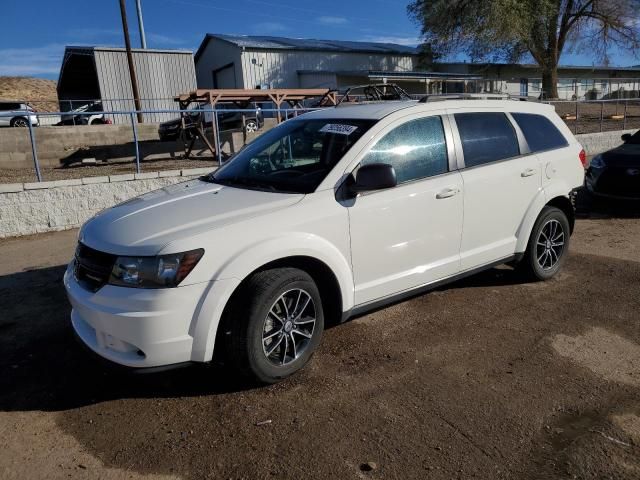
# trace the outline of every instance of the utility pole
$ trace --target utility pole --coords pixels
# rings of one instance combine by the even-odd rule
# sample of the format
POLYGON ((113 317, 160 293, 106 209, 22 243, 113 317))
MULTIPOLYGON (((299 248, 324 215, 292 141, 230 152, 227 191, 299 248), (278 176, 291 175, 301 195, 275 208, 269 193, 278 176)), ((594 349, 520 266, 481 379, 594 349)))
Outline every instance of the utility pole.
POLYGON ((131 83, 134 99, 135 108, 137 111, 137 117, 138 123, 143 123, 143 117, 140 111, 141 107, 138 88, 134 66, 129 34, 126 12, 125 0, 120 0, 120 6, 126 50, 131 83))
POLYGON ((147 48, 146 39, 143 20, 141 2, 141 0, 136 0, 136 5, 138 22, 141 45, 142 50, 147 48))

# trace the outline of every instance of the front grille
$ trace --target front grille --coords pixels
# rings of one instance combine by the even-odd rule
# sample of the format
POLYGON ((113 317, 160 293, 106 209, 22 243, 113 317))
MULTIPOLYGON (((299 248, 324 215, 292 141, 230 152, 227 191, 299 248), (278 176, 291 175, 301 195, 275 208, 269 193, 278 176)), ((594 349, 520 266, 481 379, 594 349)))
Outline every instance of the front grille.
POLYGON ((602 193, 612 195, 640 198, 640 175, 630 175, 626 168, 609 168, 602 173, 598 180, 596 189, 602 193))
POLYGON ((108 280, 117 257, 114 255, 98 251, 83 244, 79 243, 76 250, 75 257, 75 266, 74 270, 75 278, 86 288, 92 291, 96 291, 106 284, 108 280))

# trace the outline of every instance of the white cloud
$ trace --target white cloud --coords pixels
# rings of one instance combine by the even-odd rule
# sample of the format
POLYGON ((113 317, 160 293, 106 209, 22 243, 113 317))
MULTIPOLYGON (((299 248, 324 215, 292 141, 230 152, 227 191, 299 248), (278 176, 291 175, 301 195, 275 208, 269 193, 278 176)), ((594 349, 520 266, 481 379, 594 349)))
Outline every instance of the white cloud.
POLYGON ((12 48, 0 49, 0 75, 15 76, 45 75, 50 76, 59 72, 61 61, 64 51, 64 45, 60 44, 49 44, 41 47, 27 48, 12 48))
POLYGON ((258 35, 268 33, 275 33, 285 31, 289 29, 283 24, 276 22, 261 22, 253 26, 255 31, 258 35))
POLYGON ((318 22, 325 25, 343 25, 348 23, 348 21, 345 17, 331 16, 322 16, 318 18, 318 22))
POLYGON ((408 46, 416 46, 422 43, 419 37, 390 36, 385 36, 367 35, 363 40, 368 42, 385 43, 391 43, 408 46))
MULTIPOLYGON (((147 41, 149 45, 148 46, 152 48, 155 46, 165 46, 165 47, 186 45, 187 41, 185 38, 179 37, 174 37, 147 31, 145 33, 147 41)), ((137 31, 133 34, 137 37, 138 35, 137 31)), ((132 44, 134 41, 132 38, 132 44)))

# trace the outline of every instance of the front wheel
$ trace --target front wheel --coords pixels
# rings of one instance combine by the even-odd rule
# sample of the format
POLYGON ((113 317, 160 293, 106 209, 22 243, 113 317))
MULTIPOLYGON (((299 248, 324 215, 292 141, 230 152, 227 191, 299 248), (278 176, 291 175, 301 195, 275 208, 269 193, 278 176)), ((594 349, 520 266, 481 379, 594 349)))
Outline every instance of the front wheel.
POLYGON ((567 257, 570 239, 570 226, 567 217, 563 211, 554 207, 546 206, 540 214, 532 230, 525 255, 519 267, 525 275, 536 280, 547 280, 556 275, 563 265, 567 257))
POLYGON ((248 119, 245 125, 245 129, 247 133, 253 133, 259 130, 259 126, 257 122, 257 121, 253 119, 248 119))
POLYGON ((293 268, 279 268, 256 273, 248 280, 241 293, 236 299, 232 310, 231 343, 232 360, 241 371, 262 383, 274 383, 290 376, 305 366, 320 342, 324 325, 324 318, 321 298, 316 284, 306 272, 293 268))

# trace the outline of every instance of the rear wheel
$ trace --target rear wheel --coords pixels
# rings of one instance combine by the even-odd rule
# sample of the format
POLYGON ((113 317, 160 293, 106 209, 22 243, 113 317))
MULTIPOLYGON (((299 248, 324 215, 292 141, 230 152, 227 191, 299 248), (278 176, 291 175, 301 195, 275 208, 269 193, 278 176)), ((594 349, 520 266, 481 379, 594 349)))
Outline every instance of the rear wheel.
POLYGON ((547 206, 542 210, 532 230, 525 256, 518 266, 521 271, 530 278, 538 280, 547 280, 556 275, 563 265, 567 257, 570 238, 570 226, 567 217, 563 211, 555 207, 547 206))
POLYGON ((320 294, 314 281, 306 272, 292 268, 278 268, 257 273, 250 278, 233 305, 231 323, 231 352, 232 360, 241 371, 262 383, 274 383, 291 375, 305 366, 320 342, 324 325, 324 318, 320 294))
POLYGON ((28 127, 28 121, 26 118, 22 117, 15 117, 17 118, 13 118, 10 122, 10 126, 13 127, 28 127))

